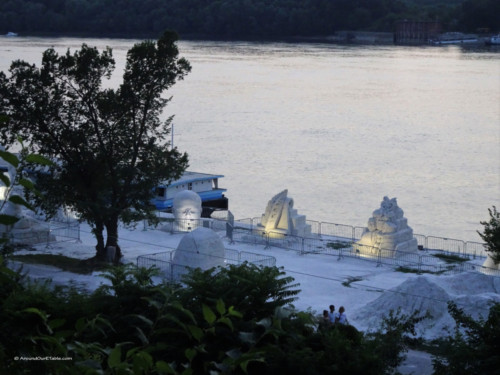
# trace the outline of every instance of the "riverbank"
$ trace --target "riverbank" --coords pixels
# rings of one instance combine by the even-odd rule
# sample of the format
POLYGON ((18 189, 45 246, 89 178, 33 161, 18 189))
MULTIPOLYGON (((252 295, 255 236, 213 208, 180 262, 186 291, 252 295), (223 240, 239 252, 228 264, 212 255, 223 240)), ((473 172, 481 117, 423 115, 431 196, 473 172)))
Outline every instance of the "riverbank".
MULTIPOLYGON (((395 45, 393 32, 380 32, 362 31, 342 30, 330 35, 306 36, 246 38, 219 38, 209 37, 205 35, 194 34, 180 35, 179 39, 183 41, 232 42, 273 43, 293 43, 320 44, 368 46, 381 45, 395 45)), ((486 41, 490 39, 491 35, 465 34, 453 32, 440 35, 438 39, 434 40, 430 40, 426 43, 419 42, 411 43, 400 43, 401 45, 414 46, 418 47, 428 45, 455 45, 477 47, 488 47, 486 41)), ((27 35, 19 34, 14 37, 4 35, 4 37, 15 38, 19 37, 26 38, 34 37, 41 38, 84 38, 107 39, 119 39, 142 40, 149 39, 154 40, 158 38, 158 35, 144 33, 142 34, 133 34, 114 33, 105 35, 97 33, 66 33, 62 34, 50 33, 36 33, 27 35)))

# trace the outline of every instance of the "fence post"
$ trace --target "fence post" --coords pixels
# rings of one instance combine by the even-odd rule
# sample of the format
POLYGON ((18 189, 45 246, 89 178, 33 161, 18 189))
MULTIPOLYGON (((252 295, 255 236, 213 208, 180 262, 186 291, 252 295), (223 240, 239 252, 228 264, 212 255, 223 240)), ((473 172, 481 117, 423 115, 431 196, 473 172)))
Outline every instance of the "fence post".
POLYGON ((77 242, 79 243, 83 242, 81 241, 80 232, 80 225, 78 221, 77 226, 77 231, 78 235, 77 238, 77 242))
POLYGON ((344 258, 343 253, 343 248, 342 246, 339 250, 339 254, 337 260, 340 260, 344 258))
POLYGON ((376 267, 380 267, 382 264, 382 256, 381 254, 382 250, 380 247, 378 250, 377 263, 376 267))
POLYGON ((46 244, 46 248, 49 248, 50 247, 49 243, 50 243, 51 225, 49 221, 49 227, 47 233, 46 244))

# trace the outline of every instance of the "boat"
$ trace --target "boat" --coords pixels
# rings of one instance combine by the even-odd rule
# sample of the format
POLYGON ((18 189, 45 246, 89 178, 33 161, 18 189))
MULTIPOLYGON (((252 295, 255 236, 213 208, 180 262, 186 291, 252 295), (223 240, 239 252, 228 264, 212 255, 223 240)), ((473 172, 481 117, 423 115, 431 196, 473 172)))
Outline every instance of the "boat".
POLYGON ((13 32, 9 32, 4 36, 10 37, 14 37, 18 36, 18 33, 13 32))
POLYGON ((223 194, 228 190, 219 187, 219 179, 225 177, 221 175, 210 174, 186 171, 179 179, 171 182, 164 182, 155 188, 155 195, 151 202, 159 211, 172 212, 173 200, 174 196, 179 192, 185 190, 191 190, 195 192, 201 197, 203 210, 202 217, 209 217, 215 211, 224 210, 228 210, 228 200, 223 194))
POLYGON ((432 45, 448 45, 461 44, 474 43, 478 43, 479 41, 476 34, 466 34, 459 32, 449 32, 438 35, 437 39, 432 39, 427 42, 432 45))
POLYGON ((496 35, 486 39, 485 42, 486 45, 500 45, 500 34, 499 34, 497 35, 496 35))
POLYGON ((434 45, 448 45, 461 44, 474 43, 478 43, 478 39, 476 38, 465 38, 461 39, 456 39, 436 40, 429 40, 429 44, 434 45))

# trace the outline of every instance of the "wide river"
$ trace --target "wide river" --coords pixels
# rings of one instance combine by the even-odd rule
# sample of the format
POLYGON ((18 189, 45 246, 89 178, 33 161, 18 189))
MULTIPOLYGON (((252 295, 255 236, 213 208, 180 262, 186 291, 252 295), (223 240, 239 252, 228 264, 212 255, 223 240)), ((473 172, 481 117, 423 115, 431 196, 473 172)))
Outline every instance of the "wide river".
MULTIPOLYGON (((260 216, 272 196, 285 189, 294 200, 294 208, 311 220, 363 226, 385 196, 396 197, 415 233, 474 241, 481 241, 475 230, 483 229, 479 222, 489 219, 488 209, 495 205, 500 209, 500 49, 447 47, 347 46, 324 44, 309 44, 181 41, 179 45, 181 54, 192 63, 192 72, 169 91, 173 98, 164 115, 174 115, 174 145, 190 155, 190 170, 225 175, 219 184, 227 189, 231 210, 237 219, 260 216)), ((68 48, 76 49, 83 43, 101 48, 110 46, 117 61, 116 74, 107 85, 118 86, 127 50, 137 41, 119 39, 21 38, 4 38, 0 39, 0 70, 6 72, 12 60, 21 59, 40 65, 42 51, 52 46, 62 53, 68 48)))

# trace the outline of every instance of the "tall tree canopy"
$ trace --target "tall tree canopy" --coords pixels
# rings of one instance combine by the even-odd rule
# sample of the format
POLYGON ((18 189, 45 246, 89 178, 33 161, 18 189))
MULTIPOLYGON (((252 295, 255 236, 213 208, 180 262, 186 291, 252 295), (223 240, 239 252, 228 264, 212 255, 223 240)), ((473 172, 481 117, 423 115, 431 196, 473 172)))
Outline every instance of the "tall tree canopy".
POLYGON ((9 77, 0 72, 0 112, 10 119, 1 131, 4 145, 11 145, 19 134, 31 150, 57 161, 56 165, 36 174, 38 187, 46 198, 38 204, 53 214, 58 206, 64 205, 74 210, 91 225, 97 240, 97 257, 103 257, 107 246, 118 246, 118 223, 120 219, 128 222, 151 215, 153 209, 148 203, 155 187, 160 181, 178 178, 188 165, 187 155, 171 148, 167 138, 172 117, 162 122, 159 116, 169 100, 161 95, 178 80, 182 79, 191 69, 189 62, 178 56, 177 35, 166 31, 157 42, 147 41, 135 45, 128 51, 122 84, 116 89, 102 88, 103 79, 111 77, 115 64, 110 48, 101 52, 84 44, 80 50, 60 55, 52 48, 44 52, 40 68, 23 61, 12 62, 9 77), (104 229, 107 235, 105 242, 104 229))

